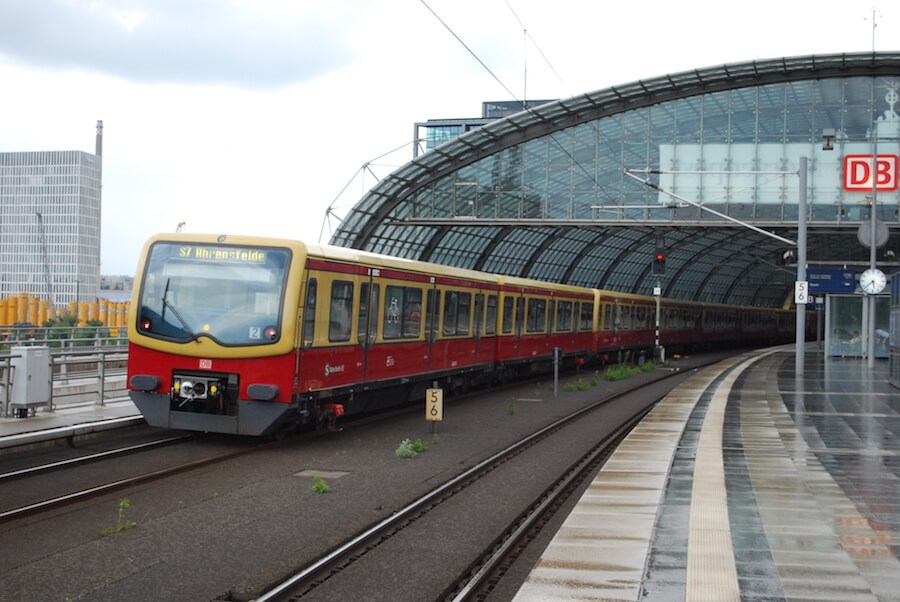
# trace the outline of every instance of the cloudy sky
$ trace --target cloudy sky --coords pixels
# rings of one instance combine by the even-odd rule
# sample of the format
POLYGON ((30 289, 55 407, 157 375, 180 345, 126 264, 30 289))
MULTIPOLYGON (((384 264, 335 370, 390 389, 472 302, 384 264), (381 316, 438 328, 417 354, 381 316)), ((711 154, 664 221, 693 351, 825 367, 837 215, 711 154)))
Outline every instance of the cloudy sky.
MULTIPOLYGON (((181 221, 186 231, 280 236, 306 240, 327 242, 331 231, 324 218, 329 207, 341 216, 383 176, 412 157, 413 123, 431 118, 479 117, 482 100, 561 98, 660 75, 719 64, 794 55, 871 51, 873 43, 872 4, 826 0, 758 0, 753 3, 653 0, 615 2, 600 0, 141 0, 0 0, 0 151, 51 150, 94 150, 94 123, 104 121, 104 161, 102 273, 133 274, 141 244, 152 233, 174 231, 181 221)), ((875 49, 886 51, 900 48, 900 5, 876 2, 875 49)))

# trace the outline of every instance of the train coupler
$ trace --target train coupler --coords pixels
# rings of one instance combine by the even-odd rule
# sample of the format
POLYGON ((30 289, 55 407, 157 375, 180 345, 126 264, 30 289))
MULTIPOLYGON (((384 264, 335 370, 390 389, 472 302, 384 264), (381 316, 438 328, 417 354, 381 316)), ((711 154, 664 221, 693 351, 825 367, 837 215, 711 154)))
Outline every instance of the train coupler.
POLYGON ((321 404, 319 416, 320 425, 324 423, 329 431, 335 431, 339 430, 336 426, 336 419, 344 415, 345 412, 343 404, 335 403, 331 404, 321 404))

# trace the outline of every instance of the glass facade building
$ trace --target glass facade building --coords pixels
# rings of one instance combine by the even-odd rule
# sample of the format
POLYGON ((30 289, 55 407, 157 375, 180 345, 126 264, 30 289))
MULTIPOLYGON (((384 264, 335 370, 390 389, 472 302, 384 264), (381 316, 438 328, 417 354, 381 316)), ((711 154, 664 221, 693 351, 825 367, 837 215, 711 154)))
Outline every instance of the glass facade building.
POLYGON ((546 100, 531 100, 529 101, 491 101, 482 103, 482 114, 480 118, 451 119, 431 120, 415 124, 414 135, 414 156, 418 156, 420 148, 420 142, 424 140, 425 144, 424 150, 429 151, 466 133, 479 128, 494 120, 500 119, 516 113, 524 109, 529 109, 550 102, 546 100))
MULTIPOLYGON (((827 265, 867 260, 868 252, 855 237, 860 224, 869 219, 873 191, 847 185, 847 158, 862 157, 900 155, 900 54, 871 54, 815 56, 736 64, 661 77, 548 103, 489 123, 413 160, 393 173, 360 200, 331 239, 333 244, 494 272, 646 294, 653 288, 649 259, 660 239, 667 249, 669 272, 663 282, 665 296, 736 304, 782 306, 792 295, 794 276, 782 264, 790 245, 743 227, 701 207, 795 240, 797 235, 800 157, 808 158, 809 264, 827 265), (823 150, 823 132, 834 131, 833 150, 823 150)), ((896 183, 877 192, 877 215, 891 231, 887 248, 894 248, 900 196, 896 183)))
POLYGON ((60 304, 81 300, 94 300, 100 285, 101 199, 101 157, 80 151, 49 151, 45 152, 0 152, 0 299, 24 292, 60 304))

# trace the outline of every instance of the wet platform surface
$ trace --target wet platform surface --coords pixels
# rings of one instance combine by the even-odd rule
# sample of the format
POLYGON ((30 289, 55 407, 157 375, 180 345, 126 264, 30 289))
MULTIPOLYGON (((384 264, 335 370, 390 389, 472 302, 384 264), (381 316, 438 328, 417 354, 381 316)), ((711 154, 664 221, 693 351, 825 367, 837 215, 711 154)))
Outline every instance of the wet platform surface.
POLYGON ((536 600, 733 600, 756 601, 799 600, 900 600, 900 406, 900 391, 887 384, 887 362, 880 361, 870 370, 864 360, 832 360, 807 350, 804 376, 794 376, 794 354, 788 350, 738 356, 698 372, 657 406, 606 464, 560 529, 516 597, 517 602, 536 600))

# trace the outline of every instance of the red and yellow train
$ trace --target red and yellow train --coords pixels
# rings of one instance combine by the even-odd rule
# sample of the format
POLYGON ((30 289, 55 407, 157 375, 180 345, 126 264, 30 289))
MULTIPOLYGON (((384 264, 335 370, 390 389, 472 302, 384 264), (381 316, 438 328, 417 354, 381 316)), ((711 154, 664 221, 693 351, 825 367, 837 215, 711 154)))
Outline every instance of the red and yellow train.
MULTIPOLYGON (((289 240, 248 237, 180 234, 151 237, 143 249, 131 306, 128 373, 129 394, 151 426, 260 436, 305 423, 330 423, 341 415, 368 411, 422 397, 433 382, 453 391, 521 376, 549 366, 557 347, 565 363, 580 363, 625 350, 652 349, 655 342, 656 298, 503 276, 289 240)), ((795 314, 783 310, 661 300, 660 342, 669 349, 712 344, 763 344, 792 339, 795 314)))

